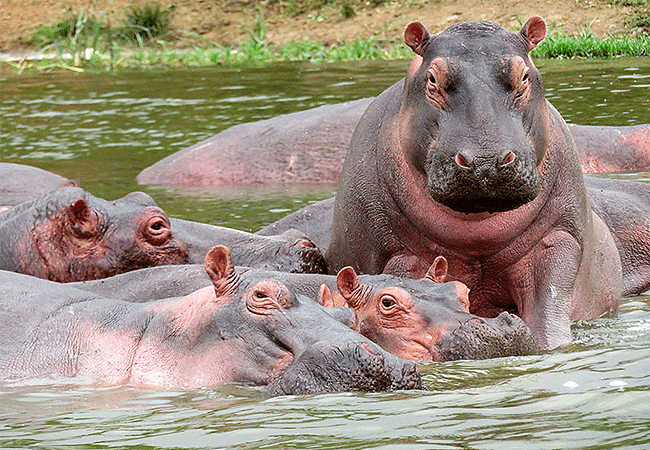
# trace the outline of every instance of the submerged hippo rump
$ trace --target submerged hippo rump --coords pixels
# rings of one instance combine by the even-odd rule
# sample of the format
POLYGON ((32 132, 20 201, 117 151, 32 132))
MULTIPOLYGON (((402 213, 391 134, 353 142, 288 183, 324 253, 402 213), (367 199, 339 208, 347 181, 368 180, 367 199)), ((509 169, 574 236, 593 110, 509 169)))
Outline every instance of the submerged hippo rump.
MULTIPOLYGON (((293 292, 317 299, 325 306, 349 307, 355 314, 355 329, 388 351, 401 358, 421 361, 443 361, 461 359, 482 359, 503 356, 516 356, 530 354, 537 350, 531 331, 520 318, 505 312, 495 318, 481 318, 468 312, 467 287, 458 282, 445 282, 447 268, 445 259, 438 257, 423 279, 408 279, 386 274, 358 276, 351 267, 343 268, 337 276, 272 272, 246 268, 237 268, 238 276, 245 280, 270 278, 281 281, 293 292)), ((76 288, 99 295, 134 302, 146 302, 167 297, 184 295, 210 284, 210 279, 198 264, 149 268, 122 274, 105 279, 71 284, 76 288)))
POLYGON ((140 386, 190 389, 213 386, 226 382, 240 382, 266 386, 271 394, 294 394, 345 391, 373 391, 420 388, 421 382, 414 364, 391 355, 329 314, 330 310, 307 298, 293 293, 281 282, 269 278, 243 279, 233 272, 227 247, 216 247, 206 255, 205 269, 213 284, 184 297, 139 304, 95 296, 72 287, 0 270, 0 323, 4 324, 0 332, 0 380, 7 382, 50 376, 83 377, 109 384, 131 383, 140 386))
POLYGON ((611 234, 600 218, 591 211, 576 150, 566 124, 557 111, 545 100, 540 75, 527 53, 545 38, 546 24, 539 16, 530 18, 518 33, 507 32, 492 22, 459 23, 436 35, 430 35, 421 23, 410 23, 405 32, 405 42, 417 53, 405 78, 381 94, 366 110, 353 135, 336 197, 331 242, 326 256, 332 271, 349 264, 364 273, 390 273, 420 278, 438 255, 449 261, 449 277, 469 286, 470 312, 492 318, 504 311, 516 313, 531 327, 539 345, 548 349, 571 342, 570 320, 596 317, 616 309, 621 292, 621 262, 611 234))

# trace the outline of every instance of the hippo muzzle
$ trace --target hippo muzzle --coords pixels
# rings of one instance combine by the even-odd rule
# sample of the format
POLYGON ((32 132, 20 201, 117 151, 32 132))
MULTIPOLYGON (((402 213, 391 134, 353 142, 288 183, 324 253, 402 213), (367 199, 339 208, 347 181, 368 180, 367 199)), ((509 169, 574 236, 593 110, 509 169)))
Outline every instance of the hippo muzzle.
POLYGON ((417 389, 422 388, 421 379, 414 362, 400 359, 382 350, 369 342, 350 342, 338 347, 324 342, 316 343, 305 350, 281 376, 269 384, 269 392, 274 395, 289 394, 293 395, 348 391, 363 391, 374 392, 390 390, 417 389))
POLYGON ((492 157, 463 157, 460 152, 455 156, 453 162, 447 163, 445 170, 439 170, 429 173, 428 184, 430 195, 435 201, 444 205, 455 211, 466 213, 501 212, 515 209, 528 203, 536 198, 540 189, 540 181, 535 164, 527 163, 510 151, 498 158, 492 157))
POLYGON ((438 357, 440 361, 447 361, 465 359, 486 359, 499 357, 529 355, 539 351, 531 330, 519 317, 504 311, 495 318, 486 318, 474 317, 462 323, 450 333, 441 338, 438 344, 438 357))

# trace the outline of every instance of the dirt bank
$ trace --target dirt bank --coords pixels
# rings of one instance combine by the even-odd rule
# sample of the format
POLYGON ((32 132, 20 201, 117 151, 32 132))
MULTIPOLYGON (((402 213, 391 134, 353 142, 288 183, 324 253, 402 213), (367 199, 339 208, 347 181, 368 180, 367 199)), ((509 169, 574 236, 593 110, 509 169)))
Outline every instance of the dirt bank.
MULTIPOLYGON (((274 44, 306 38, 327 43, 371 37, 391 39, 400 38, 406 23, 415 20, 421 21, 434 33, 457 21, 466 20, 493 20, 508 29, 518 28, 530 15, 538 14, 545 18, 552 31, 562 27, 568 34, 575 34, 588 23, 594 35, 601 36, 622 31, 623 21, 631 9, 606 0, 541 0, 537 2, 518 0, 408 0, 390 1, 373 8, 368 1, 346 0, 355 14, 346 20, 342 14, 341 0, 312 2, 326 5, 297 14, 290 7, 290 2, 279 0, 256 1, 250 0, 161 0, 160 4, 166 7, 173 5, 172 28, 191 31, 223 44, 233 44, 249 39, 251 30, 259 18, 258 11, 263 13, 267 42, 274 44)), ((89 7, 96 16, 110 19, 112 24, 119 24, 133 0, 2 0, 0 6, 0 50, 20 50, 26 47, 29 38, 36 28, 56 22, 68 11, 86 11, 89 7)))

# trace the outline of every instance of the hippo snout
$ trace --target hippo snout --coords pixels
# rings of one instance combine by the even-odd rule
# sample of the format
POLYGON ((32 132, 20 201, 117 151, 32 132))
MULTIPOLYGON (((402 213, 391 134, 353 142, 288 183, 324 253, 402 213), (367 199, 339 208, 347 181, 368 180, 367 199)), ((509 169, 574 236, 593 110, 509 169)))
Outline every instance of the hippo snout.
POLYGON ((540 185, 539 175, 534 162, 529 155, 524 152, 507 149, 498 151, 479 153, 467 150, 461 150, 445 155, 435 156, 428 173, 429 192, 434 200, 456 211, 466 213, 500 212, 515 209, 535 199, 539 193, 540 185))
POLYGON ((412 389, 421 387, 421 379, 413 362, 401 359, 389 354, 369 341, 367 342, 349 342, 340 346, 336 346, 325 342, 320 342, 311 346, 300 355, 281 377, 272 382, 269 387, 272 394, 308 394, 332 392, 355 391, 375 392, 398 389, 412 389))
POLYGON ((475 316, 463 322, 440 340, 438 344, 439 350, 439 360, 446 361, 464 359, 485 359, 499 357, 529 355, 539 350, 530 328, 517 316, 504 311, 495 318, 483 318, 475 316))

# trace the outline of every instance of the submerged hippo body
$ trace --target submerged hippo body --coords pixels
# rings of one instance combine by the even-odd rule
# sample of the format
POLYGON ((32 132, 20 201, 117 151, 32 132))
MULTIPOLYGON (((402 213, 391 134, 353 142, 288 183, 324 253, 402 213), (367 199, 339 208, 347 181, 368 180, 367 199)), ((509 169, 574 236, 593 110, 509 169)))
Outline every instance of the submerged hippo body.
POLYGON ((420 278, 435 258, 442 254, 449 262, 449 276, 469 286, 470 312, 492 318, 505 310, 519 314, 531 328, 541 347, 551 348, 571 342, 570 320, 595 317, 615 310, 621 293, 621 263, 612 237, 602 220, 591 211, 576 150, 564 119, 544 98, 540 75, 527 54, 545 37, 546 27, 541 17, 532 17, 518 33, 507 32, 492 22, 459 23, 432 37, 420 23, 412 23, 405 31, 405 41, 417 54, 404 81, 400 81, 380 95, 367 109, 353 136, 336 197, 331 241, 326 257, 332 271, 349 264, 364 273, 390 273, 420 278))
POLYGON ((0 380, 7 382, 50 376, 80 376, 111 384, 131 383, 143 386, 191 389, 214 386, 225 382, 240 382, 266 386, 272 394, 294 394, 358 390, 369 391, 420 388, 420 379, 413 363, 402 360, 386 352, 329 314, 330 310, 305 297, 293 293, 279 281, 272 279, 242 279, 233 272, 227 248, 215 247, 206 257, 206 266, 212 285, 184 297, 140 304, 94 296, 85 291, 16 273, 0 271, 2 329, 0 333, 0 380))
POLYGON ((587 187, 593 210, 602 218, 612 233, 621 258, 623 278, 623 295, 628 296, 646 293, 650 288, 650 184, 625 180, 590 176, 585 176, 585 183, 587 187))
MULTIPOLYGON (((373 99, 367 98, 283 115, 257 122, 235 125, 214 136, 173 154, 145 169, 138 175, 137 180, 142 184, 174 186, 193 186, 265 183, 334 183, 338 181, 349 143, 355 126, 373 99)), ((569 124, 569 129, 574 136, 583 171, 587 173, 608 173, 650 170, 650 125, 622 126, 592 126, 569 124)))
MULTIPOLYGON (((282 282, 293 292, 312 298, 319 298, 320 302, 328 306, 346 306, 353 309, 357 317, 357 327, 361 333, 400 358, 415 360, 428 360, 483 359, 492 357, 530 354, 537 350, 530 329, 518 318, 505 313, 496 318, 480 318, 467 312, 467 287, 457 282, 443 282, 445 275, 433 269, 422 279, 407 279, 386 274, 357 276, 352 268, 343 269, 338 276, 273 272, 238 267, 237 273, 243 279, 273 278, 282 282)), ((142 269, 105 279, 71 284, 76 288, 104 296, 113 297, 132 302, 147 302, 167 297, 185 295, 211 283, 205 272, 199 265, 182 265, 142 269)))
POLYGON ((69 180, 61 176, 32 166, 10 163, 0 163, 0 211, 8 207, 16 205, 33 199, 50 191, 69 183, 69 180))

